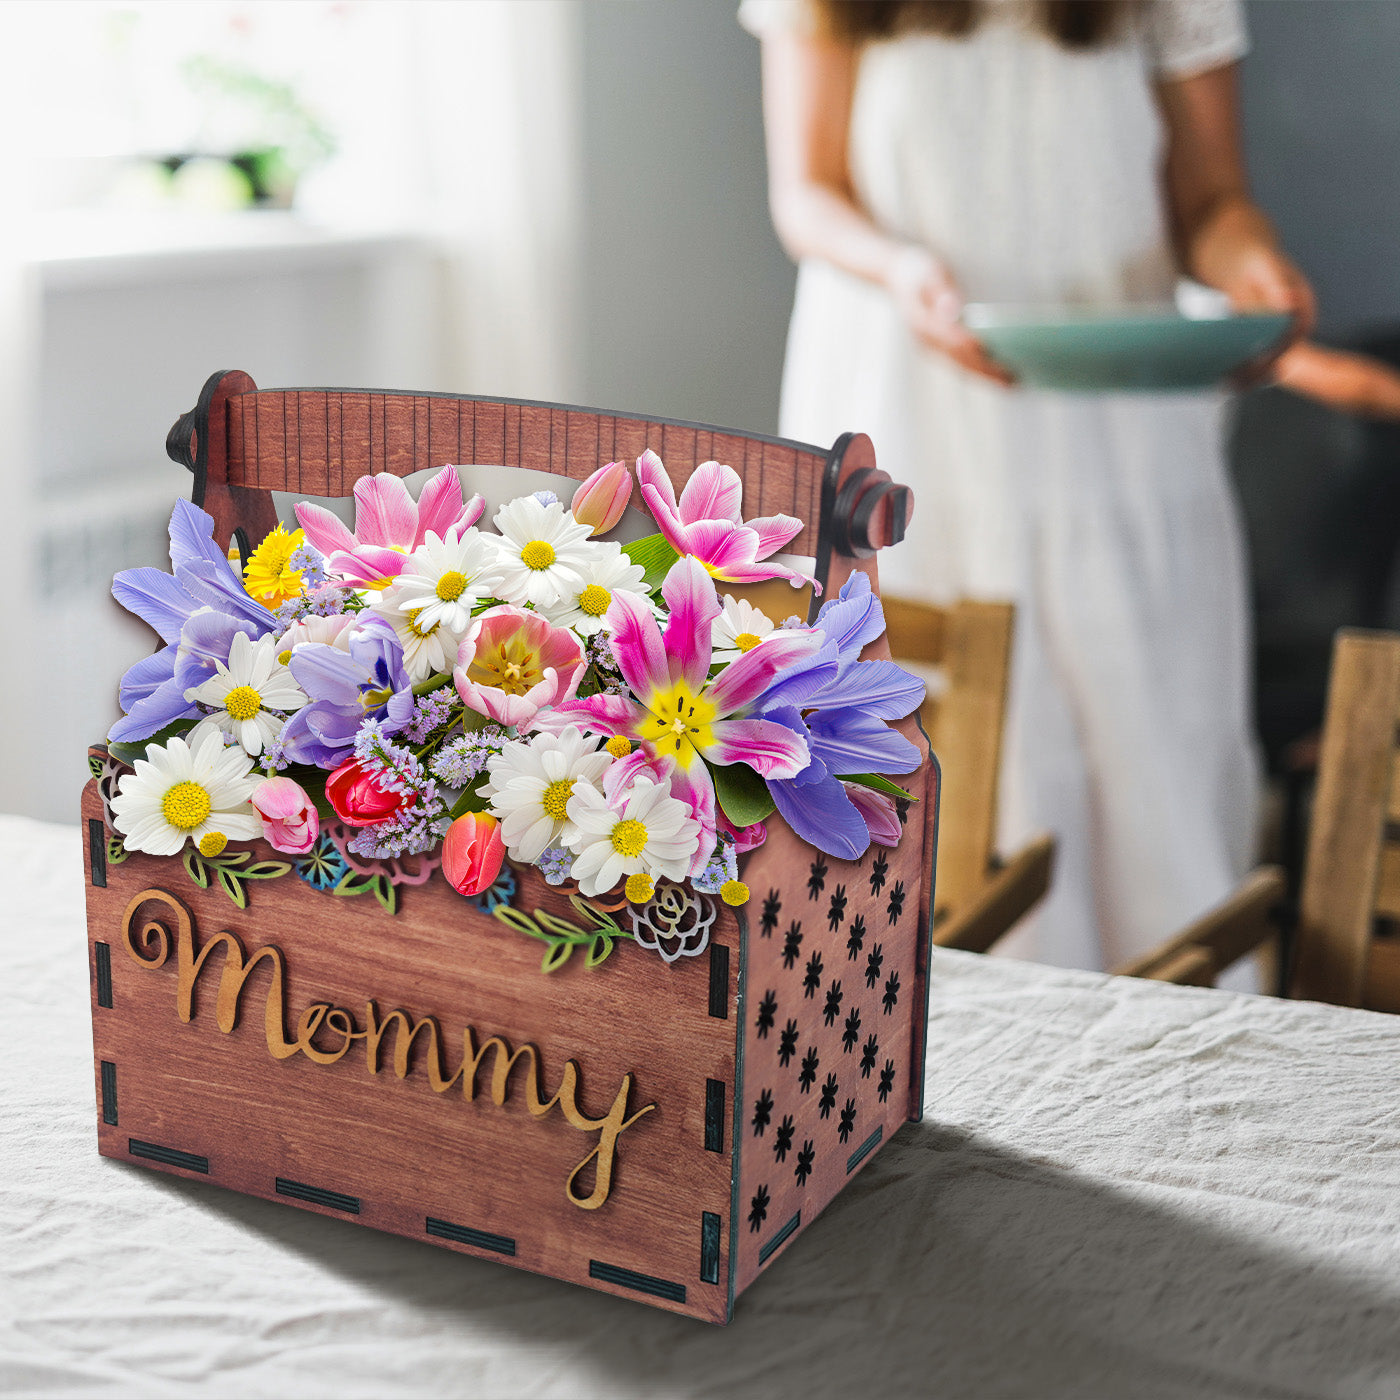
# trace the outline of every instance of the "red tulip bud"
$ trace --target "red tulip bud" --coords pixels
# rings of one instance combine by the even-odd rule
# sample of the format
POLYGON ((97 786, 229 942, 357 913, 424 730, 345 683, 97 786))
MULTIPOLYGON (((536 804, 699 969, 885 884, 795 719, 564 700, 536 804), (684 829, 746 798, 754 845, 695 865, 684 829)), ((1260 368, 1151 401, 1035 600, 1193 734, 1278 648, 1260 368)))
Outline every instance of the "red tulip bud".
POLYGON ((451 824, 444 839, 442 871, 449 883, 461 894, 468 897, 475 896, 490 888, 497 878, 505 856, 505 847, 498 820, 487 812, 473 812, 458 818, 451 824))
POLYGON ((352 826, 371 826, 385 822, 415 800, 411 794, 407 796, 381 787, 375 775, 364 768, 356 758, 345 761, 330 774, 326 781, 326 797, 341 820, 352 826))

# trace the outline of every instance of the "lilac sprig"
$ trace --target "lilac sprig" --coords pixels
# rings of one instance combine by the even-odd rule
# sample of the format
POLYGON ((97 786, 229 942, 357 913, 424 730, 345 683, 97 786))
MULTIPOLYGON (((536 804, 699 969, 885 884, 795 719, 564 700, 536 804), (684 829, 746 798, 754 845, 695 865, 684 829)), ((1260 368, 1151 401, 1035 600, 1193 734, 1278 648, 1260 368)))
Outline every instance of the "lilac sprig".
POLYGON ((587 659, 596 676, 601 693, 630 696, 631 691, 623 679, 616 659, 611 648, 609 634, 601 631, 592 635, 587 644, 587 659))
POLYGON ((299 573, 304 592, 314 592, 331 581, 325 570, 325 556, 311 545, 304 543, 290 554, 287 562, 289 567, 299 573))
POLYGON ((726 882, 738 880, 737 855, 733 840, 722 833, 705 867, 692 881, 694 889, 702 893, 717 894, 726 882))
POLYGON ((553 845, 545 848, 535 862, 549 885, 557 886, 569 877, 573 865, 574 855, 564 847, 553 845))
POLYGON ((381 789, 417 799, 402 806, 390 820, 362 829, 347 843, 348 848, 364 858, 389 859, 408 854, 418 854, 433 849, 447 829, 447 804, 439 794, 436 784, 410 749, 391 741, 381 721, 369 720, 361 726, 356 736, 353 753, 363 769, 372 774, 381 789))
POLYGON ((431 772, 449 788, 464 788, 477 778, 491 758, 500 752, 507 738, 505 728, 492 724, 480 730, 471 732, 446 744, 430 763, 431 772))
POLYGON ((402 730, 402 736, 415 744, 425 744, 434 731, 448 724, 456 693, 449 687, 443 687, 416 697, 413 716, 402 730))

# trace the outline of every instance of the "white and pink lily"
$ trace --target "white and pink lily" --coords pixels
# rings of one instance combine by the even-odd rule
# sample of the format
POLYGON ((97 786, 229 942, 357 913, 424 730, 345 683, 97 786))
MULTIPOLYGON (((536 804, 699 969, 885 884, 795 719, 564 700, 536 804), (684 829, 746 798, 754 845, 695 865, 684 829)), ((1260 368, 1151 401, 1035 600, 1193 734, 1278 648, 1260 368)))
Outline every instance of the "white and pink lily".
POLYGON ((799 534, 803 522, 784 514, 741 520, 742 482, 734 469, 712 460, 699 465, 683 489, 679 502, 660 458, 648 448, 636 461, 636 474, 643 499, 667 542, 682 556, 694 557, 714 579, 734 583, 749 583, 784 577, 797 588, 814 580, 767 558, 799 534))
POLYGON ((700 561, 685 557, 671 567, 661 590, 670 614, 664 634, 646 601, 632 594, 616 592, 608 613, 610 648, 632 696, 601 694, 568 700, 552 709, 551 724, 575 723, 598 735, 624 735, 640 746, 649 758, 672 759, 675 766, 669 777, 673 794, 687 802, 703 830, 695 868, 702 868, 713 848, 717 821, 714 782, 707 765, 745 764, 765 778, 794 777, 809 765, 807 742, 790 728, 748 712, 782 671, 807 658, 822 645, 822 635, 807 631, 776 631, 710 679, 712 624, 721 611, 714 582, 700 561))
POLYGON ((415 503, 401 479, 387 472, 361 477, 354 486, 356 505, 355 529, 353 533, 332 512, 308 502, 296 505, 296 516, 309 542, 326 557, 328 570, 365 587, 384 587, 403 570, 408 555, 424 542, 429 531, 444 541, 452 531, 458 538, 482 516, 485 503, 479 493, 463 503, 462 485, 454 466, 448 465, 431 477, 415 503))

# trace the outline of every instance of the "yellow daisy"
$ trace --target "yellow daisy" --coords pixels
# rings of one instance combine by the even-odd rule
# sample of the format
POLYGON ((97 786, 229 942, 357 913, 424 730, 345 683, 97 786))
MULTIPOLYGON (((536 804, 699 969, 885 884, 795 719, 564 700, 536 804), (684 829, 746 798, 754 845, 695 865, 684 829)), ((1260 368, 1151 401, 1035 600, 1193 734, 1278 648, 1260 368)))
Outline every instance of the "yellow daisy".
POLYGON ((272 610, 303 593, 301 573, 289 565, 290 556, 305 544, 304 530, 289 531, 280 523, 274 530, 267 534, 251 555, 244 569, 244 581, 247 592, 272 610))

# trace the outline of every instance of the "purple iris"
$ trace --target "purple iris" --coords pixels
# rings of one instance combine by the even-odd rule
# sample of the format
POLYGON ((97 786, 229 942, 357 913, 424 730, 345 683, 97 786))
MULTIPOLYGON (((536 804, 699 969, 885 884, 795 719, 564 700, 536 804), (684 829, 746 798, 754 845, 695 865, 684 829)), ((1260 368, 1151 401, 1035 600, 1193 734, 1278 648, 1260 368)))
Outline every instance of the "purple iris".
POLYGON ((363 615, 354 628, 347 651, 322 643, 302 643, 295 648, 288 664, 294 677, 313 702, 292 714, 281 734, 284 755, 294 761, 331 769, 353 754, 354 739, 364 719, 381 720, 385 734, 396 734, 413 719, 415 709, 411 682, 404 666, 402 647, 392 627, 378 616, 363 615))
POLYGON ((925 685, 890 661, 860 661, 860 650, 885 632, 883 611, 866 574, 855 571, 837 596, 821 607, 815 626, 826 635, 826 642, 814 656, 787 671, 759 701, 762 714, 806 737, 811 757, 809 766, 792 779, 768 779, 768 787, 778 811, 798 835, 828 854, 854 860, 867 849, 871 838, 867 822, 839 779, 842 774, 912 772, 922 760, 918 749, 886 722, 909 714, 923 700, 925 685))
POLYGON ((199 716, 199 708, 185 700, 185 692, 215 674, 215 662, 226 664, 233 636, 240 631, 255 639, 273 630, 274 615, 248 595, 229 561, 212 537, 213 521, 208 514, 183 499, 176 502, 169 528, 173 576, 151 567, 126 570, 115 576, 112 591, 118 602, 153 627, 168 645, 132 666, 121 680, 120 701, 125 714, 108 733, 113 742, 142 741, 175 721, 199 716))

